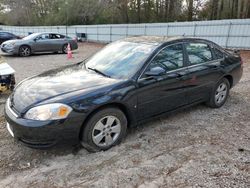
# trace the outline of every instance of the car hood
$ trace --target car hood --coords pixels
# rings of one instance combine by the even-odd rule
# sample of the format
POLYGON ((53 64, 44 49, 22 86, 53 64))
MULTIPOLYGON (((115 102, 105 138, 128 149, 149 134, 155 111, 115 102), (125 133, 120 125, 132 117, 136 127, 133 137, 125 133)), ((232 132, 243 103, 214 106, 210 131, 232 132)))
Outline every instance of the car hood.
POLYGON ((8 40, 2 43, 2 45, 6 45, 12 43, 21 43, 23 41, 20 39, 15 39, 13 40, 8 40))
POLYGON ((52 98, 67 94, 71 92, 75 92, 80 90, 84 93, 85 90, 90 90, 90 88, 94 89, 96 87, 105 86, 113 84, 119 81, 115 79, 104 77, 96 73, 82 68, 78 65, 79 66, 74 66, 57 69, 45 72, 37 76, 32 77, 20 83, 15 89, 11 97, 11 102, 16 111, 21 112, 25 109, 38 103, 44 102, 46 100, 52 99, 52 98))

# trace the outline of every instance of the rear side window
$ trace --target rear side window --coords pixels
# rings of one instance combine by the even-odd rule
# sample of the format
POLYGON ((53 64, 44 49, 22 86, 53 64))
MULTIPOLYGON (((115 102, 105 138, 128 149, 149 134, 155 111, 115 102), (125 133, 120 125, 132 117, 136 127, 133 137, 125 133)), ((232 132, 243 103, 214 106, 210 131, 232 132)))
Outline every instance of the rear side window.
POLYGON ((224 55, 219 49, 215 48, 213 48, 215 57, 215 59, 221 59, 225 56, 224 55))
POLYGON ((183 51, 182 44, 176 44, 167 47, 160 51, 153 60, 150 65, 150 68, 152 68, 155 66, 160 66, 168 71, 174 70, 179 68, 183 67, 183 51))
POLYGON ((189 63, 192 65, 204 63, 212 60, 213 59, 211 50, 209 46, 210 45, 208 45, 204 43, 187 43, 186 46, 187 54, 189 59, 189 63))
POLYGON ((50 39, 60 39, 65 38, 65 36, 58 34, 50 34, 50 39))

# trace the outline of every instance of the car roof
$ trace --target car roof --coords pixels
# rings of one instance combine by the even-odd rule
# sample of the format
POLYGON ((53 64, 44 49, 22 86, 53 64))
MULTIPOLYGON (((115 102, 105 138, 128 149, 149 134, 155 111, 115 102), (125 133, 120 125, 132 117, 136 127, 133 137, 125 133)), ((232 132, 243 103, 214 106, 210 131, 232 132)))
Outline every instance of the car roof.
POLYGON ((55 32, 36 32, 38 33, 35 32, 31 34, 33 34, 41 35, 42 34, 57 34, 62 35, 62 34, 55 32))
POLYGON ((202 41, 212 43, 212 42, 205 39, 203 39, 195 37, 176 36, 171 37, 161 36, 133 36, 135 37, 130 37, 123 39, 119 40, 122 41, 138 43, 143 43, 151 45, 155 45, 157 46, 168 42, 179 41, 202 41))

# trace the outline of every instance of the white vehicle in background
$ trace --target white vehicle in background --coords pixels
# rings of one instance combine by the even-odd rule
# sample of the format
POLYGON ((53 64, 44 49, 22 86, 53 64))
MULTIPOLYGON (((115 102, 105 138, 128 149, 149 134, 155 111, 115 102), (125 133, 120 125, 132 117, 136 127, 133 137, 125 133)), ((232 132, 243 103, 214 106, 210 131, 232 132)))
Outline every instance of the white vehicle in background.
POLYGON ((14 73, 15 73, 14 69, 7 64, 8 63, 0 63, 0 93, 2 93, 8 91, 12 91, 14 88, 15 84, 15 80, 14 73))

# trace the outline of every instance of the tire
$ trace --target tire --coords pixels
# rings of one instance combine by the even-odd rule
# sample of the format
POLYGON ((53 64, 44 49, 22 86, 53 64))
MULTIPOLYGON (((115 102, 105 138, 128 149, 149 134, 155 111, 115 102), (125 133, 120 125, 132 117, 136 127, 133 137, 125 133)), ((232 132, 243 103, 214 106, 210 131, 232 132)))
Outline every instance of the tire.
POLYGON ((20 47, 19 50, 19 55, 22 57, 27 57, 31 55, 31 48, 28 46, 24 45, 20 47))
POLYGON ((83 130, 80 136, 81 140, 81 145, 89 151, 91 152, 95 152, 103 150, 107 150, 116 145, 119 144, 126 135, 127 127, 127 119, 125 115, 120 109, 116 108, 106 108, 97 112, 92 116, 91 117, 84 126, 83 130))
POLYGON ((68 49, 67 51, 68 45, 69 44, 64 44, 62 48, 62 52, 65 54, 67 54, 67 53, 68 49))
POLYGON ((227 99, 229 94, 230 86, 228 79, 224 78, 217 83, 213 90, 211 94, 210 99, 207 103, 208 106, 214 108, 221 108, 219 107, 223 106, 227 99))

